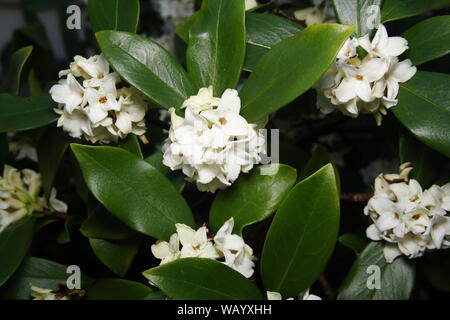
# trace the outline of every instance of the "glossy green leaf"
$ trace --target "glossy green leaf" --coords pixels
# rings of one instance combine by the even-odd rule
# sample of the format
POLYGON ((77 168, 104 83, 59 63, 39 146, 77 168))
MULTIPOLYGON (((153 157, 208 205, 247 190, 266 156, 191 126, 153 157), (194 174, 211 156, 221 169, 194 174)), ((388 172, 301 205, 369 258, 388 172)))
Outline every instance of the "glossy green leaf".
POLYGON ((8 94, 0 94, 0 132, 17 131, 21 131, 28 130, 44 126, 53 122, 59 117, 53 110, 56 105, 48 94, 34 98, 24 98, 8 94))
POLYGON ((437 16, 423 21, 408 29, 402 36, 407 39, 409 48, 408 53, 409 58, 411 59, 414 65, 419 65, 446 55, 450 52, 450 15, 444 16, 437 16))
POLYGON ((357 255, 361 253, 367 245, 367 240, 363 239, 359 236, 355 234, 349 233, 342 235, 338 238, 339 243, 353 250, 357 255))
POLYGON ((414 283, 415 275, 415 269, 414 265, 411 261, 407 261, 405 257, 397 258, 393 263, 388 264, 385 259, 383 253, 384 244, 375 242, 371 242, 357 258, 346 277, 340 288, 338 298, 340 300, 408 300, 410 296, 414 283), (372 282, 376 280, 378 274, 380 277, 380 288, 369 289, 368 284, 375 284, 372 282))
POLYGON ((343 24, 348 24, 356 26, 355 34, 359 37, 363 36, 367 34, 372 30, 371 27, 377 23, 377 14, 379 18, 379 16, 382 0, 333 0, 335 11, 339 22, 343 24), (378 11, 373 8, 372 6, 378 6, 378 11))
POLYGON ((229 218, 233 217, 235 222, 234 232, 240 234, 245 226, 264 220, 274 213, 283 199, 296 182, 297 173, 295 169, 286 165, 266 165, 257 167, 249 174, 241 176, 231 187, 219 192, 213 202, 210 211, 210 217, 209 221, 212 232, 216 233, 220 228, 229 218))
POLYGON ((134 237, 126 240, 111 241, 91 238, 89 240, 90 245, 98 259, 113 272, 122 278, 128 271, 140 247, 142 239, 141 237, 134 237))
POLYGON ((221 96, 224 91, 229 88, 234 89, 239 81, 245 56, 245 14, 244 1, 214 0, 204 0, 197 20, 189 31, 189 40, 187 52, 187 65, 190 76, 198 88, 208 87, 212 85, 214 89, 215 96, 221 96))
POLYGON ((138 137, 134 134, 130 134, 129 136, 119 142, 119 147, 130 152, 134 154, 140 158, 143 159, 143 155, 141 149, 138 137))
POLYGON ((433 9, 437 9, 446 7, 450 6, 449 0, 400 0, 384 0, 381 12, 381 19, 383 23, 390 21, 402 19, 422 14, 433 9))
POLYGON ((35 229, 35 218, 26 218, 9 226, 4 230, 0 234, 0 287, 7 281, 19 266, 26 255, 33 238, 35 229))
POLYGON ((132 154, 119 148, 109 147, 95 147, 72 144, 72 148, 79 163, 86 183, 93 194, 112 214, 135 230, 159 239, 168 240, 171 234, 175 233, 175 223, 183 223, 191 226, 195 226, 192 214, 184 198, 180 195, 167 178, 162 175, 159 171, 143 160, 132 154))
MULTIPOLYGON (((34 257, 26 257, 17 271, 5 285, 0 288, 0 299, 23 300, 27 300, 31 299, 31 284, 41 288, 56 290, 59 290, 59 284, 65 284, 69 276, 73 273, 67 273, 67 266, 62 265, 45 259, 34 257)), ((95 281, 81 272, 81 289, 86 289, 95 281)))
POLYGON ((342 45, 354 30, 354 26, 349 26, 334 24, 322 24, 311 26, 294 36, 280 42, 267 52, 261 59, 253 72, 242 88, 240 95, 242 102, 241 114, 250 122, 255 122, 286 105, 312 87, 327 70, 335 58, 342 45))
POLYGON ((144 276, 152 283, 159 288, 170 298, 177 300, 259 300, 263 299, 260 293, 250 280, 246 279, 244 276, 220 262, 211 259, 185 258, 145 271, 144 276))
POLYGON ((339 226, 339 198, 334 171, 332 165, 327 165, 310 177, 302 181, 292 189, 280 205, 265 240, 261 261, 261 274, 266 290, 279 292, 285 297, 296 296, 300 292, 310 287, 323 271, 333 251, 336 242, 339 226))
POLYGON ((418 180, 422 187, 427 188, 441 178, 447 163, 447 158, 434 150, 431 149, 419 141, 408 132, 403 132, 400 137, 399 146, 400 163, 411 162, 414 168, 410 175, 411 178, 418 180))
POLYGON ((196 92, 186 72, 178 62, 163 48, 155 42, 146 38, 134 34, 123 32, 103 31, 96 34, 97 41, 101 50, 116 72, 125 80, 139 90, 155 103, 164 108, 168 109, 172 107, 179 108, 186 98, 196 92))
POLYGON ((58 169, 65 152, 69 145, 69 139, 67 134, 55 126, 47 129, 43 135, 39 139, 37 148, 39 168, 46 197, 49 198, 58 169))
POLYGON ((450 75, 430 72, 418 72, 411 80, 406 83, 401 84, 398 98, 399 102, 397 106, 392 108, 395 115, 409 131, 411 131, 418 139, 432 148, 450 157, 450 141, 448 134, 450 131, 450 92, 448 89, 450 86, 450 75))
POLYGON ((151 289, 150 287, 138 282, 122 279, 100 279, 87 291, 87 300, 149 300, 150 295, 155 298, 150 300, 163 300, 163 295, 151 289))
POLYGON ((101 205, 97 206, 93 211, 83 223, 80 228, 80 231, 85 237, 109 240, 122 240, 130 238, 135 232, 129 227, 125 224, 113 216, 101 205))
POLYGON ((324 166, 330 163, 332 164, 334 169, 338 188, 340 191, 340 180, 339 173, 331 158, 331 156, 324 147, 320 145, 316 145, 313 154, 309 160, 302 169, 299 175, 298 181, 306 179, 317 171, 324 166))
POLYGON ((139 0, 89 0, 88 5, 89 16, 94 32, 106 30, 126 31, 135 33, 137 29, 139 20, 140 8, 139 0))
POLYGON ((303 29, 301 26, 284 18, 271 14, 247 13, 246 16, 246 36, 247 40, 246 55, 244 65, 244 69, 248 71, 253 71, 260 60, 273 46, 286 39, 295 35, 303 29))
POLYGON ((5 85, 5 91, 14 94, 19 94, 20 84, 22 75, 22 71, 27 61, 31 54, 33 48, 32 46, 28 46, 18 50, 12 55, 10 64, 9 68, 10 68, 7 78, 7 81, 5 85))

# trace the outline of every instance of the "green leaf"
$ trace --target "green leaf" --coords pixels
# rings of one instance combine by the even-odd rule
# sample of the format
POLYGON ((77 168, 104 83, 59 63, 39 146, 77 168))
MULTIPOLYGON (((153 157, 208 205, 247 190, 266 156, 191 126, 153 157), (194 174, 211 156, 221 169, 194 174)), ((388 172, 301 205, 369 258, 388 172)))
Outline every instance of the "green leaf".
POLYGON ((216 233, 220 228, 229 218, 234 217, 235 224, 234 229, 235 233, 241 234, 244 227, 258 222, 267 218, 274 213, 283 199, 296 182, 296 170, 286 165, 264 165, 256 168, 249 174, 241 176, 231 187, 220 192, 213 201, 210 211, 210 217, 209 221, 212 232, 216 233), (279 171, 272 170, 277 167, 279 171))
POLYGON ((9 151, 8 141, 6 133, 0 133, 0 172, 3 172, 3 169, 8 157, 9 151))
POLYGON ((446 292, 450 292, 450 279, 448 275, 448 271, 450 268, 450 252, 447 250, 439 250, 434 252, 428 253, 424 256, 423 263, 423 270, 427 279, 434 287, 438 289, 446 292))
POLYGON ((331 255, 336 242, 339 226, 339 198, 334 171, 332 165, 327 165, 307 179, 302 181, 292 189, 283 201, 274 218, 265 240, 261 261, 261 273, 265 288, 270 291, 280 292, 284 297, 295 296, 310 286, 324 270, 331 255))
POLYGON ((242 88, 240 95, 243 104, 241 114, 250 122, 255 122, 286 105, 312 87, 328 69, 343 44, 353 31, 355 27, 335 24, 322 24, 311 26, 294 36, 280 42, 267 52, 261 59, 253 72, 242 88))
POLYGON ((120 141, 119 143, 119 147, 132 153, 142 159, 143 159, 143 155, 141 149, 138 137, 134 134, 130 134, 125 139, 120 141))
POLYGON ((137 30, 139 19, 140 9, 139 0, 89 0, 88 5, 89 16, 94 32, 106 30, 126 31, 135 33, 137 30))
POLYGON ((159 288, 170 298, 177 300, 259 300, 263 299, 260 293, 250 280, 246 279, 244 276, 220 262, 211 259, 185 258, 148 270, 143 273, 146 278, 153 284, 159 288))
POLYGON ((24 98, 8 94, 0 94, 0 132, 17 131, 24 131, 44 126, 53 122, 58 118, 57 114, 53 112, 53 109, 56 105, 48 94, 34 98, 24 98))
POLYGON ((332 160, 330 155, 322 145, 316 145, 312 156, 302 169, 299 175, 299 181, 306 179, 317 171, 324 166, 330 163, 332 164, 334 169, 338 188, 340 191, 340 180, 339 173, 332 160))
POLYGON ((102 263, 118 276, 123 277, 128 271, 135 257, 139 250, 142 241, 142 237, 135 237, 125 240, 111 241, 100 239, 89 238, 89 242, 95 254, 102 263))
POLYGON ((14 94, 19 94, 20 85, 22 74, 23 68, 31 54, 33 47, 31 46, 27 46, 16 51, 12 56, 9 68, 10 68, 7 78, 7 81, 5 85, 5 91, 14 94))
POLYGON ((88 300, 148 300, 149 295, 155 298, 149 300, 162 300, 164 296, 141 283, 123 279, 100 279, 88 290, 87 297, 88 300))
POLYGON ((229 88, 234 89, 237 85, 240 77, 245 56, 245 9, 243 0, 236 1, 222 0, 204 0, 197 20, 189 31, 189 42, 187 52, 187 65, 190 76, 198 88, 208 87, 212 85, 214 89, 215 96, 221 96, 224 91, 229 88))
POLYGON ((428 188, 440 178, 442 177, 442 173, 445 172, 445 168, 447 163, 447 159, 439 153, 429 148, 418 140, 408 132, 403 132, 400 137, 399 146, 400 163, 411 162, 414 168, 410 175, 410 177, 419 181, 424 188, 428 188))
MULTIPOLYGON (((70 275, 67 271, 67 267, 63 265, 45 259, 34 257, 26 257, 17 271, 5 285, 0 290, 0 299, 23 300, 27 300, 31 299, 31 284, 46 289, 59 290, 59 284, 65 284, 70 275)), ((81 278, 81 289, 85 289, 91 285, 94 280, 86 275, 82 271, 81 278)))
POLYGON ((9 226, 0 233, 0 261, 2 261, 0 265, 0 287, 7 281, 19 266, 26 255, 34 235, 35 219, 31 218, 25 218, 9 226))
POLYGON ((64 226, 62 231, 58 236, 56 240, 57 244, 66 244, 70 242, 72 234, 77 231, 80 227, 84 219, 84 217, 78 214, 74 214, 76 215, 68 215, 67 219, 64 222, 64 226))
POLYGON ((381 12, 381 17, 382 23, 411 17, 422 14, 433 9, 438 9, 449 6, 448 0, 403 0, 400 1, 396 0, 384 0, 381 12))
POLYGON ((377 22, 375 18, 376 18, 377 11, 372 10, 371 6, 376 6, 381 9, 382 0, 333 0, 335 11, 339 22, 343 24, 350 24, 356 26, 356 30, 355 32, 358 37, 364 36, 372 31, 372 29, 370 29, 371 25, 377 22))
POLYGON ((367 245, 367 240, 363 239, 359 236, 355 234, 350 233, 346 233, 348 234, 341 235, 338 239, 339 242, 346 247, 347 247, 353 250, 357 255, 361 253, 367 245))
POLYGON ((49 127, 39 139, 37 147, 38 159, 39 167, 45 193, 47 199, 49 198, 58 169, 65 152, 69 145, 69 139, 66 133, 65 133, 59 128, 53 127, 49 127))
POLYGON ((72 144, 71 146, 80 165, 85 180, 91 192, 112 214, 135 230, 153 237, 160 239, 168 240, 175 231, 175 223, 183 223, 191 226, 195 226, 192 214, 184 198, 180 195, 167 178, 162 175, 159 171, 143 160, 132 154, 119 148, 109 147, 95 147, 72 144))
POLYGON ((388 264, 385 259, 383 253, 383 244, 375 242, 371 242, 357 258, 350 270, 339 291, 338 300, 408 300, 410 296, 414 283, 415 275, 415 266, 411 261, 407 261, 404 257, 398 258, 392 263, 388 264), (374 267, 378 267, 380 272, 380 289, 369 289, 367 283, 373 284, 370 277, 376 278, 376 275, 372 269, 374 267))
MULTIPOLYGON (((293 36, 303 29, 303 27, 284 18, 271 14, 264 14, 247 12, 245 16, 246 34, 246 40, 247 44, 246 49, 246 54, 243 68, 247 71, 253 71, 259 61, 268 51, 272 47, 283 40, 293 36)), ((176 30, 177 34, 184 42, 188 43, 189 39, 189 31, 197 20, 200 12, 198 11, 178 26, 176 30)))
POLYGON ((131 229, 125 224, 113 216, 101 205, 97 206, 93 211, 83 223, 80 228, 80 231, 85 237, 109 240, 124 240, 129 238, 136 232, 131 229))
POLYGON ((163 48, 155 42, 146 38, 134 34, 123 32, 103 31, 95 34, 101 50, 116 72, 125 80, 139 90, 155 103, 164 108, 168 109, 172 107, 179 108, 187 97, 194 94, 195 90, 186 72, 178 62, 163 48))
POLYGON ((423 21, 408 29, 402 36, 408 40, 409 51, 408 49, 408 54, 414 65, 419 65, 446 55, 450 52, 450 15, 444 16, 437 16, 423 21))
POLYGON ((301 26, 284 18, 271 14, 246 13, 246 36, 247 40, 246 55, 244 66, 245 70, 250 71, 254 70, 261 58, 275 45, 282 41, 295 35, 303 29, 301 26))
POLYGON ((399 102, 397 106, 392 109, 395 115, 406 128, 410 131, 422 142, 434 149, 450 157, 450 140, 447 135, 450 131, 450 92, 448 89, 450 86, 450 75, 430 72, 418 72, 411 80, 400 85, 400 90, 398 98, 399 102))

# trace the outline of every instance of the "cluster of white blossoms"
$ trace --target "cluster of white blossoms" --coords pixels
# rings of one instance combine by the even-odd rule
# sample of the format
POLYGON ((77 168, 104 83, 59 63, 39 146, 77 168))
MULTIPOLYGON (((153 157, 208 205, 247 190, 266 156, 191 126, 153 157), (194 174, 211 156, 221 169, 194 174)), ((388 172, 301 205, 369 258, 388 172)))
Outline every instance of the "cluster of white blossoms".
POLYGON ((162 149, 164 155, 163 164, 174 170, 181 169, 186 176, 188 181, 195 181, 199 190, 213 192, 231 185, 237 179, 241 172, 248 172, 257 164, 261 162, 261 154, 265 149, 265 137, 257 124, 249 124, 240 114, 241 103, 237 90, 227 89, 220 98, 213 97, 213 87, 199 89, 198 95, 189 97, 182 106, 185 110, 184 118, 177 115, 174 109, 171 110, 171 125, 168 138, 162 149))
POLYGON ((51 289, 47 289, 38 287, 34 285, 30 284, 33 300, 70 300, 79 298, 85 295, 85 290, 67 290, 69 289, 59 291, 55 291, 51 289))
POLYGON ((15 156, 15 160, 20 160, 29 159, 34 162, 38 162, 37 150, 31 139, 28 138, 22 135, 20 135, 15 132, 8 132, 7 134, 8 140, 8 144, 9 152, 15 156))
POLYGON ((159 241, 151 247, 151 251, 156 258, 161 259, 161 265, 181 258, 188 258, 190 257, 216 259, 224 259, 224 264, 239 272, 249 279, 254 273, 254 261, 253 250, 244 241, 240 236, 232 233, 234 225, 234 219, 230 218, 219 230, 213 239, 208 238, 208 229, 204 226, 200 228, 196 231, 189 227, 183 224, 176 224, 176 228, 177 232, 171 236, 169 242, 163 241, 159 241), (180 248, 180 242, 182 247, 180 248))
POLYGON ((27 169, 20 171, 8 165, 5 165, 3 177, 0 177, 0 233, 10 225, 19 220, 36 212, 41 212, 45 210, 53 210, 63 213, 67 213, 67 205, 56 198, 56 190, 52 189, 51 195, 48 201, 44 197, 40 197, 42 183, 40 175, 33 170, 27 169))
POLYGON ((400 168, 400 174, 381 174, 376 178, 374 195, 369 201, 363 212, 374 222, 366 231, 367 237, 375 241, 383 240, 387 242, 384 248, 384 256, 390 264, 397 256, 404 255, 410 258, 414 258, 422 256, 426 250, 444 249, 450 247, 450 217, 448 213, 450 209, 450 183, 440 187, 435 185, 424 191, 418 181, 407 178, 412 168, 410 163, 403 163, 400 168))
MULTIPOLYGON (((309 293, 309 289, 306 290, 298 295, 298 300, 322 300, 319 296, 315 295, 309 293)), ((282 296, 280 293, 276 292, 267 291, 267 299, 270 300, 283 300, 282 297, 282 296)), ((294 300, 294 298, 289 298, 285 300, 294 300)))
POLYGON ((79 138, 83 137, 93 143, 99 142, 104 143, 116 142, 119 138, 123 139, 129 134, 143 135, 146 131, 145 116, 147 109, 147 104, 141 94, 133 87, 117 87, 121 81, 118 75, 110 70, 109 64, 101 54, 87 58, 76 56, 70 65, 70 69, 59 72, 59 78, 65 77, 50 89, 50 93, 54 101, 59 104, 59 108, 54 111, 60 115, 58 125, 72 137, 79 138))
POLYGON ((304 22, 307 27, 315 24, 328 23, 335 23, 336 21, 333 5, 331 1, 323 0, 312 0, 313 6, 303 9, 294 11, 294 17, 298 20, 304 22))
POLYGON ((415 74, 417 70, 409 59, 399 62, 398 56, 408 49, 407 40, 401 37, 389 37, 384 26, 380 25, 372 41, 371 42, 368 34, 360 38, 354 38, 348 39, 338 54, 336 60, 315 87, 318 92, 317 106, 323 113, 328 114, 337 109, 349 116, 356 117, 361 113, 373 114, 378 125, 381 125, 383 115, 386 115, 386 110, 398 104, 397 96, 399 91, 399 84, 410 80, 415 74), (367 54, 364 58, 358 55, 358 47, 364 49, 367 54))

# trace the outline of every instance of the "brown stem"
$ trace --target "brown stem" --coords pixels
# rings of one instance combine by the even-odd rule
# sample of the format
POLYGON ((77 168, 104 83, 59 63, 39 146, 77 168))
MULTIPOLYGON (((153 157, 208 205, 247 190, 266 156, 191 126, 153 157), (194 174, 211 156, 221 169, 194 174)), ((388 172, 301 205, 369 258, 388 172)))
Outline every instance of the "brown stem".
POLYGON ((342 194, 340 197, 340 199, 344 201, 357 202, 367 202, 372 196, 373 198, 373 193, 364 193, 360 194, 342 194))
POLYGON ((41 212, 44 216, 52 218, 55 218, 60 220, 64 220, 68 219, 69 215, 66 213, 59 212, 55 211, 51 211, 45 208, 43 212, 41 212))

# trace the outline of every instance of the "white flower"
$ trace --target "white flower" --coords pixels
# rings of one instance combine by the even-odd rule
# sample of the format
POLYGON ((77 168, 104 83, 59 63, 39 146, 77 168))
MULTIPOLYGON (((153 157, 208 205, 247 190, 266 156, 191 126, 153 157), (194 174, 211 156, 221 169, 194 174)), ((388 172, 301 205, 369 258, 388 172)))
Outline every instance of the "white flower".
POLYGON ((61 116, 58 121, 58 127, 62 127, 72 138, 84 138, 93 143, 99 142, 104 143, 116 142, 119 138, 123 139, 129 134, 143 135, 146 131, 145 120, 145 114, 147 110, 147 104, 141 94, 134 87, 125 87, 117 88, 120 79, 116 73, 110 73, 110 68, 108 62, 101 54, 88 59, 78 56, 74 57, 75 61, 70 64, 70 69, 60 72, 60 77, 67 76, 67 78, 60 80, 59 84, 52 87, 50 93, 55 101, 59 103, 59 108, 54 111, 61 116))
POLYGON ((255 0, 245 0, 245 10, 250 10, 257 7, 258 5, 257 1, 255 0))
POLYGON ((41 175, 30 169, 25 169, 20 171, 8 165, 4 165, 4 170, 3 177, 0 177, 0 233, 10 225, 32 214, 42 212, 45 208, 52 211, 56 210, 63 213, 67 213, 67 205, 56 198, 56 190, 53 188, 48 204, 44 197, 40 197, 42 190, 41 175))
POLYGON ((255 265, 253 261, 253 251, 244 241, 240 236, 232 233, 234 225, 234 219, 230 218, 219 230, 214 238, 216 247, 223 255, 225 259, 225 264, 239 272, 249 279, 253 274, 255 265))
POLYGON ((367 228, 366 234, 369 239, 376 241, 384 240, 387 242, 384 249, 385 258, 390 263, 400 255, 405 255, 410 258, 420 257, 428 250, 447 248, 449 244, 450 234, 450 220, 444 207, 446 203, 445 196, 448 185, 441 187, 435 185, 424 191, 417 181, 408 177, 412 168, 409 162, 400 166, 400 174, 379 175, 375 181, 375 193, 364 209, 364 213, 370 217, 374 223, 367 228))
POLYGON ((33 300, 68 300, 67 296, 61 295, 57 295, 57 293, 50 289, 46 289, 31 285, 31 289, 33 292, 32 294, 33 300))
POLYGON ((158 241, 155 245, 152 245, 151 250, 153 255, 158 259, 162 259, 160 265, 173 261, 180 258, 179 242, 179 238, 177 232, 170 237, 169 242, 162 241, 158 241))
POLYGON ((358 39, 359 45, 371 55, 377 56, 382 58, 387 57, 396 57, 400 55, 408 49, 408 44, 407 40, 401 37, 389 37, 386 29, 384 25, 380 25, 371 43, 368 34, 358 39))
MULTIPOLYGON (((306 290, 298 295, 298 299, 301 300, 322 300, 320 297, 312 294, 309 294, 309 289, 306 290)), ((280 293, 276 292, 267 291, 267 299, 270 300, 283 300, 282 297, 282 296, 280 293)), ((289 298, 285 300, 294 300, 293 298, 289 298)))
POLYGON ((386 110, 396 105, 398 101, 399 84, 410 80, 417 71, 409 59, 399 62, 397 57, 407 49, 407 41, 400 37, 388 37, 385 27, 381 24, 372 42, 371 43, 368 35, 361 38, 352 38, 347 40, 339 52, 335 62, 314 87, 318 91, 317 106, 325 115, 337 109, 349 116, 356 117, 361 113, 373 115, 378 125, 382 124, 382 116, 388 114, 386 110), (367 51, 367 55, 363 58, 358 55, 358 47, 361 47, 367 51))
POLYGON ((263 134, 259 133, 257 125, 248 123, 240 114, 241 103, 237 91, 229 89, 225 91, 220 99, 213 97, 213 87, 199 89, 198 95, 188 98, 184 103, 185 113, 184 117, 178 116, 173 108, 171 112, 171 118, 172 122, 168 139, 163 147, 164 157, 162 162, 173 170, 182 170, 188 181, 195 181, 199 190, 212 192, 230 185, 236 180, 241 172, 249 172, 253 166, 261 161, 260 153, 264 151, 265 141, 263 134))
POLYGON ((336 21, 334 10, 332 5, 328 1, 318 0, 313 1, 314 6, 299 10, 294 11, 294 17, 300 21, 304 21, 306 26, 310 26, 315 24, 328 23, 335 23, 336 21))
POLYGON ((14 132, 8 132, 7 136, 9 140, 8 143, 8 147, 10 152, 15 155, 15 159, 18 160, 29 159, 34 162, 38 162, 38 157, 36 148, 33 142, 28 138, 24 136, 17 134, 14 132))
POLYGON ((182 247, 180 257, 183 258, 191 257, 206 258, 215 259, 219 257, 219 255, 211 240, 208 239, 207 233, 208 229, 204 226, 200 228, 196 231, 186 225, 182 224, 176 224, 177 231, 182 247))
POLYGON ((176 233, 171 236, 169 242, 159 241, 151 247, 151 251, 156 258, 162 260, 160 265, 182 258, 187 258, 191 257, 202 258, 216 259, 220 257, 212 241, 208 238, 207 234, 208 230, 204 225, 196 231, 184 224, 176 224, 176 233), (180 248, 180 242, 182 247, 180 248))

